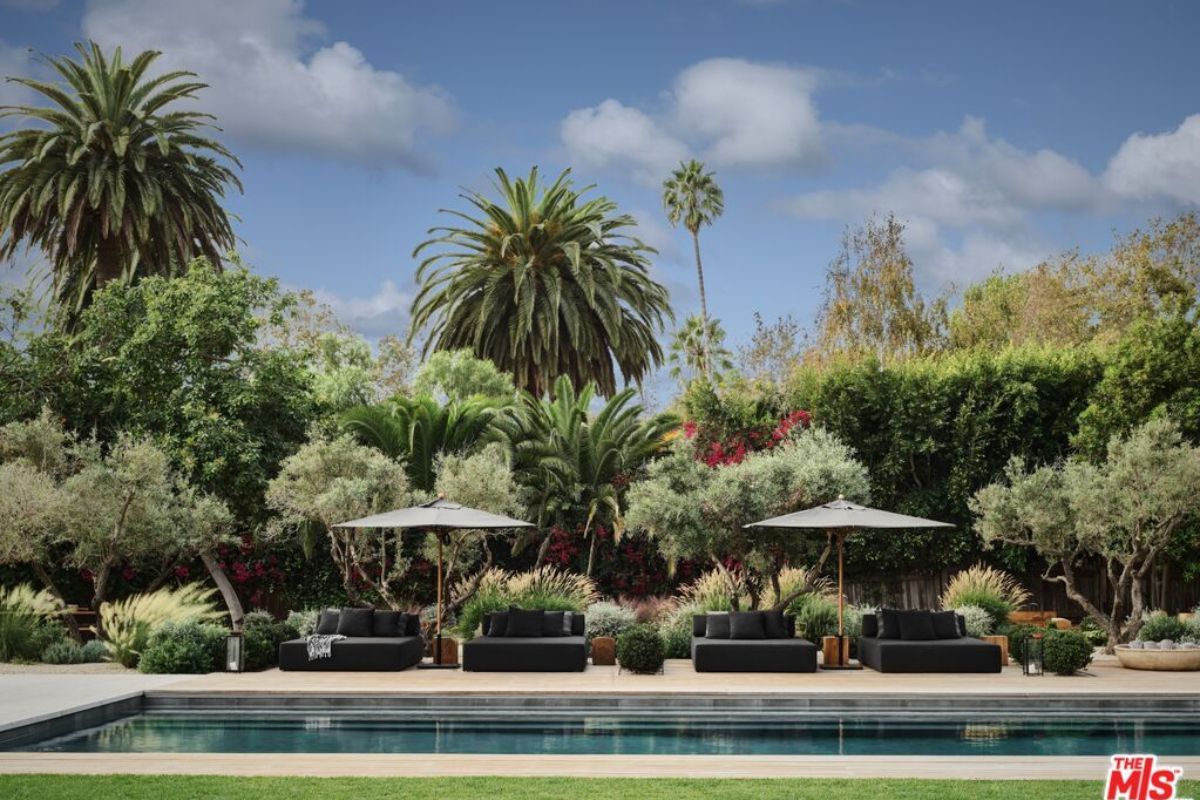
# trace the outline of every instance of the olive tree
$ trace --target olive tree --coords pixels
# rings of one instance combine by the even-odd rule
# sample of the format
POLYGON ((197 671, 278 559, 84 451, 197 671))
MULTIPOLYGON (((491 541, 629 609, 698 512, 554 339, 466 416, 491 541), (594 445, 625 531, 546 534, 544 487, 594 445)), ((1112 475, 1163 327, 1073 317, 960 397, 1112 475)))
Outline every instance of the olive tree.
POLYGON ((759 580, 751 582, 751 600, 755 606, 768 582, 783 609, 799 594, 810 591, 831 553, 829 537, 794 531, 743 528, 749 523, 832 500, 841 495, 857 500, 867 500, 869 489, 867 471, 846 445, 825 430, 816 427, 773 449, 752 453, 740 463, 711 468, 696 460, 689 442, 678 440, 669 454, 649 465, 647 478, 630 487, 627 524, 644 530, 657 541, 665 556, 672 561, 682 558, 707 559, 728 579, 731 589, 737 584, 726 563, 736 560, 759 580), (809 582, 790 595, 780 597, 779 572, 788 564, 813 563, 809 582))
POLYGON ((1162 417, 1143 424, 1126 437, 1116 436, 1109 442, 1106 460, 1096 465, 1079 459, 1028 471, 1018 458, 1008 462, 1004 481, 984 487, 972 498, 971 509, 976 516, 976 529, 987 543, 1012 543, 1032 548, 1048 562, 1044 579, 1063 583, 1068 596, 1108 630, 1108 649, 1137 635, 1145 608, 1143 585, 1161 552, 1168 547, 1183 524, 1196 513, 1196 498, 1200 493, 1200 449, 1184 441, 1175 423, 1162 417), (1082 559, 1097 556, 1104 564, 1111 597, 1107 613, 1080 590, 1077 569, 1082 559))

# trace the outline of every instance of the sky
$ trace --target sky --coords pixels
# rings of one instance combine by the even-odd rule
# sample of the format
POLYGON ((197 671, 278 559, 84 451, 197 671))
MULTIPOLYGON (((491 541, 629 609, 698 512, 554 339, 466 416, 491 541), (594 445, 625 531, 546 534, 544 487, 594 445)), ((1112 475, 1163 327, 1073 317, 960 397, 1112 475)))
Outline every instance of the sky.
MULTIPOLYGON (((0 75, 45 75, 35 54, 65 55, 82 38, 131 51, 159 49, 163 67, 190 69, 209 85, 199 103, 218 116, 222 139, 243 160, 244 193, 230 198, 245 261, 291 288, 309 288, 367 338, 406 333, 415 264, 410 255, 445 207, 461 207, 460 187, 488 191, 495 166, 520 175, 534 165, 552 175, 565 168, 637 218, 641 237, 660 251, 653 264, 681 320, 699 306, 688 234, 668 226, 661 205, 661 180, 681 158, 700 157, 714 170, 726 196, 726 213, 701 234, 710 313, 721 320, 734 346, 749 339, 757 311, 769 322, 785 314, 810 327, 821 302, 825 271, 846 228, 892 212, 902 220, 920 286, 929 293, 966 285, 998 269, 1017 272, 1066 249, 1106 250, 1115 232, 1200 204, 1200 3, 1172 0, 1141 2, 870 2, 850 0, 586 0, 422 3, 379 0, 0 0, 0 75)), ((0 84, 0 105, 31 99, 13 84, 0 84)), ((4 270, 8 282, 24 268, 24 260, 4 270)))

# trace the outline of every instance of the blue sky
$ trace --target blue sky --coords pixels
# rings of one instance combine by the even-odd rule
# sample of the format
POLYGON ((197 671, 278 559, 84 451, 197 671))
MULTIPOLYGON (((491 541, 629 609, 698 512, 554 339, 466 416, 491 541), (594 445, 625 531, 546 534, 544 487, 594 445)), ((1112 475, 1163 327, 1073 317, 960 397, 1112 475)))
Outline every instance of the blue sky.
MULTIPOLYGON (((220 116, 225 140, 244 160, 245 194, 232 199, 248 262, 290 286, 312 288, 367 337, 406 330, 413 266, 409 255, 444 205, 457 205, 457 187, 485 188, 495 165, 519 173, 536 163, 549 173, 568 166, 640 219, 643 237, 662 251, 655 268, 683 318, 698 302, 688 240, 665 225, 657 187, 664 172, 682 156, 700 156, 714 168, 726 192, 727 212, 703 237, 711 313, 722 319, 735 345, 750 335, 755 310, 770 320, 786 313, 809 325, 820 302, 823 276, 845 226, 893 211, 909 225, 909 247, 925 289, 968 283, 998 268, 1019 270, 1065 248, 1104 249, 1116 230, 1200 204, 1200 4, 1188 2, 865 2, 686 0, 667 2, 437 2, 238 0, 0 0, 0 74, 36 72, 26 48, 58 55, 83 36, 129 49, 160 48, 168 65, 194 69, 210 84, 202 103, 220 116)), ((12 86, 0 88, 0 103, 23 99, 12 86)))

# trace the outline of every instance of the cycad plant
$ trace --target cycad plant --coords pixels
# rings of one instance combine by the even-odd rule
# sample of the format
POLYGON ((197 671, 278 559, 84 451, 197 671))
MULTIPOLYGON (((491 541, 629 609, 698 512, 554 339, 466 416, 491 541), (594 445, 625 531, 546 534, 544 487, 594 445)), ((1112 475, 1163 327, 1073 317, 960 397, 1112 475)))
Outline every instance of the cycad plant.
POLYGON ((460 227, 431 228, 432 238, 415 248, 414 258, 431 251, 417 267, 419 291, 412 304, 412 337, 428 325, 425 351, 467 349, 513 374, 515 384, 537 397, 544 396, 557 376, 566 375, 577 390, 594 381, 603 396, 616 393, 618 369, 625 382, 639 382, 662 361, 663 353, 656 337, 671 314, 667 289, 650 277, 648 256, 655 251, 633 236, 634 218, 617 212, 617 205, 605 197, 584 198, 590 187, 575 191, 566 170, 549 186, 541 185, 536 167, 525 178, 512 181, 502 169, 496 169, 499 202, 471 190, 462 196, 475 209, 471 213, 443 210, 467 223, 460 227))
MULTIPOLYGON (((590 384, 577 393, 566 375, 555 381, 553 399, 541 399, 525 392, 520 405, 496 424, 512 451, 514 468, 530 491, 541 522, 565 523, 571 514, 582 510, 585 536, 591 533, 596 523, 609 524, 618 538, 624 530, 623 492, 634 472, 665 447, 667 434, 676 427, 678 421, 668 415, 645 417, 632 389, 626 389, 611 398, 593 414, 591 408, 596 389, 590 384)), ((596 544, 592 536, 586 574, 591 576, 596 544)))
POLYGON ((160 53, 146 50, 126 64, 119 47, 109 59, 96 43, 76 45, 81 60, 63 57, 45 59, 62 81, 55 84, 23 77, 9 78, 51 101, 51 106, 0 106, 0 118, 21 118, 35 124, 0 136, 0 261, 10 257, 22 246, 38 246, 50 261, 56 300, 72 321, 95 290, 110 282, 151 274, 177 275, 194 257, 207 256, 215 265, 236 242, 229 216, 220 204, 228 185, 242 189, 233 167, 241 164, 223 145, 202 135, 215 118, 197 111, 171 110, 177 103, 193 100, 205 84, 192 80, 194 73, 176 70, 149 78, 148 72, 160 53))

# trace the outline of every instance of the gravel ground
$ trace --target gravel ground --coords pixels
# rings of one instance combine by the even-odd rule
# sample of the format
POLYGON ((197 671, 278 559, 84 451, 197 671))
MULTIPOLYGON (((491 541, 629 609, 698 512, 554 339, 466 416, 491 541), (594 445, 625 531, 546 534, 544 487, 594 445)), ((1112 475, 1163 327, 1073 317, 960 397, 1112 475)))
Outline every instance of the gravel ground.
POLYGON ((36 663, 28 664, 0 663, 0 674, 103 674, 107 675, 118 674, 137 674, 136 670, 130 670, 115 662, 101 662, 85 664, 55 665, 36 663))

